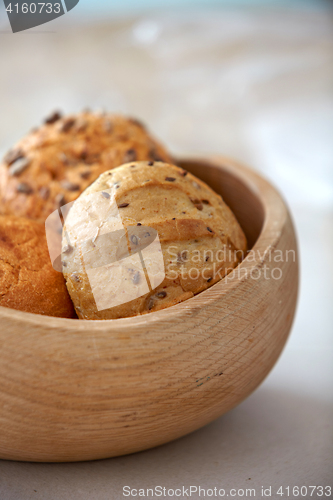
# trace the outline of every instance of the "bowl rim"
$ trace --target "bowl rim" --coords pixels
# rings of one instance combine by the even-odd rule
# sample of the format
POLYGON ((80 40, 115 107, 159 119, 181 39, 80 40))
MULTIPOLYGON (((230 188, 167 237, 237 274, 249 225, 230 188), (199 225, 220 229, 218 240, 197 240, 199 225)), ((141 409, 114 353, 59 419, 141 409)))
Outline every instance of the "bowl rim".
POLYGON ((127 330, 129 326, 152 326, 164 320, 182 320, 189 314, 198 313, 202 307, 202 298, 208 304, 214 302, 227 293, 234 292, 238 284, 246 279, 246 273, 241 277, 236 274, 243 274, 238 271, 243 269, 250 273, 262 264, 267 254, 279 239, 289 213, 285 201, 275 187, 264 177, 252 169, 231 158, 218 155, 191 157, 178 158, 181 163, 210 165, 226 171, 230 175, 236 177, 254 194, 261 204, 263 209, 263 221, 261 230, 255 243, 243 261, 236 267, 234 271, 228 274, 228 280, 222 279, 207 289, 180 303, 154 312, 125 318, 93 320, 83 320, 55 317, 27 312, 0 306, 0 318, 10 319, 19 322, 23 322, 30 325, 47 326, 48 330, 63 328, 74 333, 85 331, 94 332, 116 329, 121 330, 127 330))

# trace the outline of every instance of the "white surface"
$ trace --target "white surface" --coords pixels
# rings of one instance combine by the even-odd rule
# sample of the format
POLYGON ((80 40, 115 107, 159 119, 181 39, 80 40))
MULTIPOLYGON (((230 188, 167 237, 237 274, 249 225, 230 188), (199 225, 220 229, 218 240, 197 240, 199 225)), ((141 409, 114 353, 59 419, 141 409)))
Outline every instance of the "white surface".
MULTIPOLYGON (((123 485, 145 488, 160 485, 170 488, 195 485, 205 488, 256 488, 256 498, 261 498, 261 487, 316 485, 332 484, 333 280, 332 250, 333 246, 333 113, 332 82, 333 24, 329 13, 320 8, 311 11, 298 7, 293 10, 251 9, 159 14, 132 21, 97 27, 79 26, 70 32, 55 21, 53 28, 59 32, 40 34, 0 35, 1 50, 0 109, 0 149, 4 150, 52 108, 60 107, 71 112, 87 105, 123 111, 139 116, 176 152, 216 152, 232 156, 255 166, 279 186, 290 205, 298 230, 302 270, 299 306, 291 337, 276 367, 258 390, 239 407, 200 431, 168 445, 139 454, 92 463, 74 464, 29 464, 0 461, 0 500, 57 499, 121 499, 123 485)), ((282 498, 273 493, 271 498, 282 498)))

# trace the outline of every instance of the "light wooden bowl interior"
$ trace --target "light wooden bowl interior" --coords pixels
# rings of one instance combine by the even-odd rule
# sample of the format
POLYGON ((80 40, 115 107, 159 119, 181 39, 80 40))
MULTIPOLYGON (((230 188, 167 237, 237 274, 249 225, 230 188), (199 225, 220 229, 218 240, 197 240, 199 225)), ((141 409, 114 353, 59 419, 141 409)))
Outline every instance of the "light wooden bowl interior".
POLYGON ((286 341, 294 316, 298 284, 297 252, 294 229, 285 203, 273 187, 256 173, 230 160, 218 157, 201 160, 183 160, 182 165, 209 184, 220 193, 236 215, 246 234, 251 251, 234 273, 192 299, 167 309, 138 317, 104 321, 86 321, 62 319, 29 314, 0 307, 0 458, 31 461, 73 461, 105 458, 134 452, 162 444, 191 432, 218 417, 238 404, 260 384, 275 363, 286 341), (281 262, 271 257, 278 251, 288 255, 281 262), (265 265, 268 270, 264 277, 265 265))

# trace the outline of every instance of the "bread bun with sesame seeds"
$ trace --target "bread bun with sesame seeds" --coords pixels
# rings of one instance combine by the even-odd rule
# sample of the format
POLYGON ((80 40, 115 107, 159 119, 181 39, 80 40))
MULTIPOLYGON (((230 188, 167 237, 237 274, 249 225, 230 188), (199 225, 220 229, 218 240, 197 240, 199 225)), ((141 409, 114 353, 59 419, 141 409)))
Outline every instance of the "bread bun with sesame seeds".
POLYGON ((247 245, 245 235, 232 212, 219 195, 197 177, 174 165, 155 161, 128 163, 103 174, 88 188, 83 192, 70 209, 64 227, 62 261, 64 266, 63 271, 69 292, 79 317, 83 319, 111 319, 138 315, 156 311, 181 302, 210 287, 238 265, 245 255, 247 245))
POLYGON ((142 160, 154 160, 171 161, 171 157, 161 145, 153 138, 139 121, 117 115, 86 112, 63 117, 58 113, 54 113, 48 117, 40 128, 35 129, 6 154, 0 166, 0 214, 22 216, 44 222, 49 214, 61 206, 74 200, 102 173, 129 161, 142 160))

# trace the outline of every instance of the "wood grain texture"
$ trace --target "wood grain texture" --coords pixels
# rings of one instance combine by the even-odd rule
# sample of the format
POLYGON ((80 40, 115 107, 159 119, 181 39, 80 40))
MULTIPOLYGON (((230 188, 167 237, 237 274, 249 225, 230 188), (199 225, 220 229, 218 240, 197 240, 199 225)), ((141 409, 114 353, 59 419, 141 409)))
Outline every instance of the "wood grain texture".
POLYGON ((130 453, 156 446, 182 436, 206 424, 236 406, 261 383, 276 361, 286 341, 294 316, 298 285, 298 258, 292 258, 292 251, 297 252, 294 228, 284 201, 268 182, 252 171, 228 159, 217 157, 206 160, 185 160, 179 163, 219 191, 235 213, 247 236, 252 250, 234 273, 193 298, 170 308, 139 317, 102 321, 84 321, 46 317, 0 308, 0 458, 31 461, 69 461, 98 459, 130 453), (275 255, 287 252, 288 259, 274 260, 275 255))

